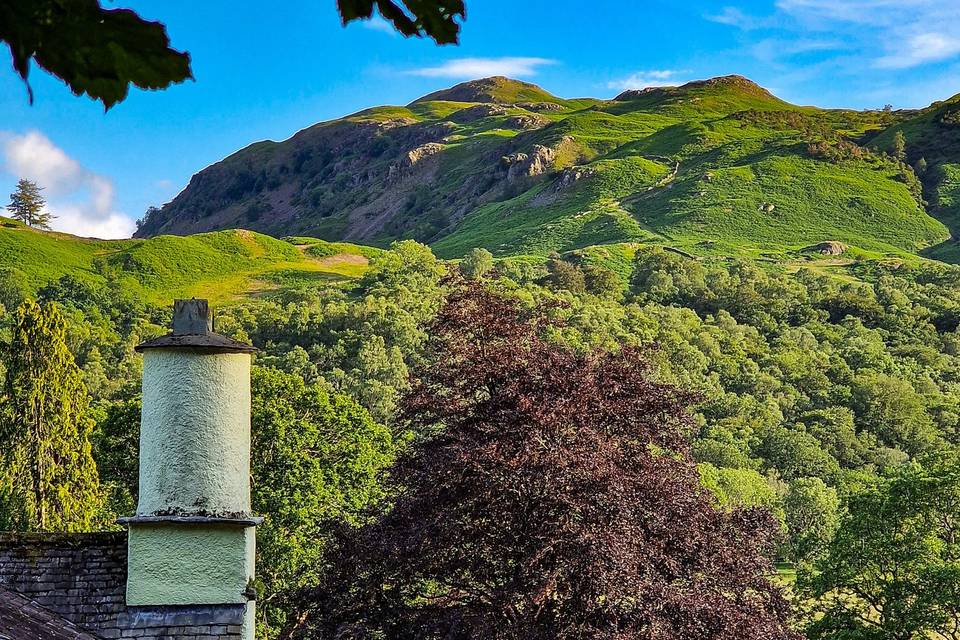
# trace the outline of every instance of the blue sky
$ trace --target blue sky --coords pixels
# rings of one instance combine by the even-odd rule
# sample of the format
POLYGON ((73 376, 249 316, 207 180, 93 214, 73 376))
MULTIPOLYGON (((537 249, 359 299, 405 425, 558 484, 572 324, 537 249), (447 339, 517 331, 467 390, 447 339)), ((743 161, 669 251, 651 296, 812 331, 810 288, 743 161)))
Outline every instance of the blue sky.
POLYGON ((129 98, 106 113, 98 103, 73 96, 61 83, 35 68, 30 76, 36 102, 30 107, 23 85, 11 70, 0 74, 0 194, 10 194, 18 176, 32 177, 44 185, 57 228, 84 235, 119 238, 131 234, 134 221, 149 205, 160 205, 174 197, 198 170, 257 140, 284 140, 305 126, 379 104, 404 104, 423 94, 476 76, 507 75, 534 82, 561 96, 611 97, 623 89, 738 73, 748 76, 790 102, 832 107, 877 108, 889 102, 896 107, 919 107, 960 92, 960 2, 953 0, 754 0, 739 2, 632 0, 469 0, 460 46, 439 47, 428 41, 402 38, 378 20, 342 28, 332 0, 291 0, 273 3, 206 1, 118 0, 108 6, 133 8, 146 17, 166 23, 174 47, 191 52, 196 80, 159 92, 133 91, 129 98))

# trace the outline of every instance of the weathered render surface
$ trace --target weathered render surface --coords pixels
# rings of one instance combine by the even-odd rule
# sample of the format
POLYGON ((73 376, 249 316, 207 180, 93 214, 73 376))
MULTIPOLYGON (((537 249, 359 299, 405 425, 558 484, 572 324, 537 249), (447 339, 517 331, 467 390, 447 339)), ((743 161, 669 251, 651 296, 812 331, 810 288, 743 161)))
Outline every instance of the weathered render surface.
POLYGON ((189 514, 227 516, 250 512, 249 466, 250 452, 250 355, 241 353, 210 353, 186 348, 178 349, 150 349, 144 352, 143 387, 143 406, 140 448, 140 492, 137 515, 167 514, 176 515, 189 514))
POLYGON ((129 574, 127 593, 127 603, 133 605, 242 604, 248 601, 247 588, 254 575, 255 530, 251 527, 221 526, 213 525, 203 526, 160 523, 154 525, 138 525, 129 529, 129 574))
POLYGON ((144 358, 140 441, 139 498, 136 515, 120 520, 128 526, 128 570, 126 598, 128 606, 208 608, 214 612, 240 612, 239 629, 244 640, 253 640, 254 596, 251 586, 255 567, 255 525, 261 520, 250 513, 250 370, 253 347, 213 333, 213 316, 206 300, 175 300, 171 334, 137 345, 144 358))

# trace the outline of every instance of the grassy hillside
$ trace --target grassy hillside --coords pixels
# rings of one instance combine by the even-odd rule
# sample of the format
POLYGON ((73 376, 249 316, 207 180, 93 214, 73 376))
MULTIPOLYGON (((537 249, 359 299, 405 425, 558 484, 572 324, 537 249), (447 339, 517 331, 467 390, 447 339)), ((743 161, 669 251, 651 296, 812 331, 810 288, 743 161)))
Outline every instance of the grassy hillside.
POLYGON ((960 264, 960 184, 960 95, 936 104, 880 133, 870 144, 882 149, 892 152, 896 133, 902 133, 906 144, 907 162, 916 167, 924 188, 924 196, 928 203, 929 210, 949 228, 951 233, 950 239, 932 247, 924 253, 930 257, 960 264))
POLYGON ((362 274, 372 250, 343 243, 334 244, 314 239, 292 238, 286 241, 244 230, 214 232, 185 237, 161 236, 147 240, 91 240, 65 234, 38 231, 6 218, 0 218, 0 269, 19 272, 34 291, 66 275, 85 281, 101 283, 111 280, 146 300, 167 303, 174 297, 202 297, 221 302, 268 292, 285 285, 354 278, 362 274))
POLYGON ((940 259, 955 260, 950 228, 957 218, 949 179, 943 193, 932 199, 929 176, 918 176, 888 152, 897 128, 937 150, 936 170, 949 173, 951 162, 960 163, 960 144, 938 142, 942 136, 917 134, 951 117, 952 102, 918 112, 826 110, 790 105, 742 76, 728 76, 684 85, 625 92, 613 100, 559 98, 534 85, 500 77, 473 81, 427 95, 404 107, 378 107, 306 129, 283 143, 257 143, 200 172, 174 201, 149 216, 139 235, 186 234, 222 228, 251 228, 279 237, 297 235, 383 246, 400 237, 430 243, 441 257, 456 257, 480 245, 499 255, 551 253, 616 242, 654 242, 701 254, 781 257, 823 241, 837 241, 861 252, 901 256, 920 252, 940 259))

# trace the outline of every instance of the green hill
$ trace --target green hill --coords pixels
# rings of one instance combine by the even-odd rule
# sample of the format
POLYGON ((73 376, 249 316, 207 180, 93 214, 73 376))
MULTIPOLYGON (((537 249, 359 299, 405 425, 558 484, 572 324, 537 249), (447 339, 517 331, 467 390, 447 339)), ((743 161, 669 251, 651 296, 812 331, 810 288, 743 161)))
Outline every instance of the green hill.
POLYGON ((413 104, 441 101, 477 103, 499 103, 504 104, 522 102, 539 102, 559 104, 564 104, 565 101, 556 97, 534 84, 519 81, 500 76, 461 83, 450 88, 431 93, 416 100, 413 104))
POLYGON ((146 240, 91 240, 60 233, 36 231, 6 218, 0 218, 0 270, 5 278, 13 272, 34 292, 43 286, 66 275, 91 283, 119 282, 121 286, 146 300, 167 304, 171 298, 198 296, 221 302, 269 291, 285 284, 337 280, 358 277, 364 270, 371 249, 304 238, 292 238, 286 241, 244 230, 213 232, 184 237, 166 235, 146 240))
POLYGON ((467 82, 423 97, 404 107, 379 107, 305 129, 285 142, 259 142, 196 174, 181 195, 147 217, 137 235, 188 234, 226 228, 250 228, 279 237, 297 235, 383 246, 400 237, 429 242, 442 257, 456 257, 480 245, 500 255, 562 251, 615 242, 653 242, 700 254, 784 257, 820 242, 836 241, 870 254, 923 254, 952 261, 950 227, 955 228, 953 161, 960 162, 960 144, 941 144, 935 134, 923 143, 936 151, 930 171, 945 175, 932 199, 930 176, 919 176, 887 152, 896 128, 924 130, 952 102, 920 112, 828 110, 790 105, 744 77, 731 76, 623 93, 612 100, 558 98, 535 85, 499 77, 467 82))
POLYGON ((960 262, 960 158, 960 96, 955 96, 949 100, 936 103, 879 134, 871 143, 878 147, 892 152, 897 131, 903 133, 906 144, 907 162, 918 169, 929 211, 951 229, 951 239, 929 249, 925 254, 931 257, 952 262, 960 262))

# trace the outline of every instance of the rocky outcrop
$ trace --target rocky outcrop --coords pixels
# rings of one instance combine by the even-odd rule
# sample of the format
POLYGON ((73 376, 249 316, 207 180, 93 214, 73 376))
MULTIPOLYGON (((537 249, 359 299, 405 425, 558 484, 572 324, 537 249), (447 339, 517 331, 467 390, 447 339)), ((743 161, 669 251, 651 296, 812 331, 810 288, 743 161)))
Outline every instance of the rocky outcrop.
POLYGON ((420 146, 408 152, 405 157, 406 163, 405 161, 406 166, 414 166, 425 158, 429 157, 441 152, 444 148, 442 144, 432 142, 420 146))
POLYGON ((507 167, 507 182, 514 182, 522 178, 544 174, 552 168, 552 162, 556 156, 556 150, 542 145, 535 145, 530 153, 520 152, 513 153, 503 157, 501 161, 503 165, 507 167))
POLYGON ((409 151, 401 157, 399 161, 390 165, 388 172, 388 181, 395 181, 410 174, 415 167, 430 158, 437 155, 444 149, 444 145, 435 142, 431 142, 419 146, 409 151))
POLYGON ((507 108, 497 104, 480 104, 474 106, 468 107, 455 112, 449 116, 449 120, 456 123, 464 124, 488 117, 497 116, 502 116, 507 114, 507 108))
POLYGON ((522 115, 516 115, 511 117, 506 120, 506 126, 511 129, 526 130, 530 130, 542 128, 548 125, 551 121, 544 117, 534 114, 524 114, 522 115))
POLYGON ((848 249, 847 245, 841 242, 829 240, 806 247, 803 251, 809 253, 818 253, 827 256, 838 256, 843 254, 848 249))
POLYGON ((372 125, 381 131, 387 131, 401 127, 411 126, 417 123, 418 121, 412 118, 406 117, 400 117, 377 121, 372 125))
POLYGON ((596 173, 595 169, 591 167, 577 166, 573 167, 569 167, 563 170, 556 184, 556 190, 561 191, 569 188, 579 181, 588 178, 596 173))
POLYGON ((519 151, 501 157, 501 165, 507 169, 506 178, 508 182, 514 182, 521 179, 545 174, 555 169, 555 161, 563 148, 575 143, 574 139, 569 136, 563 136, 555 145, 550 147, 535 143, 530 151, 519 151))
POLYGON ((523 102, 515 104, 518 107, 530 111, 538 112, 547 111, 560 111, 565 110, 563 106, 559 104, 550 102, 523 102))

